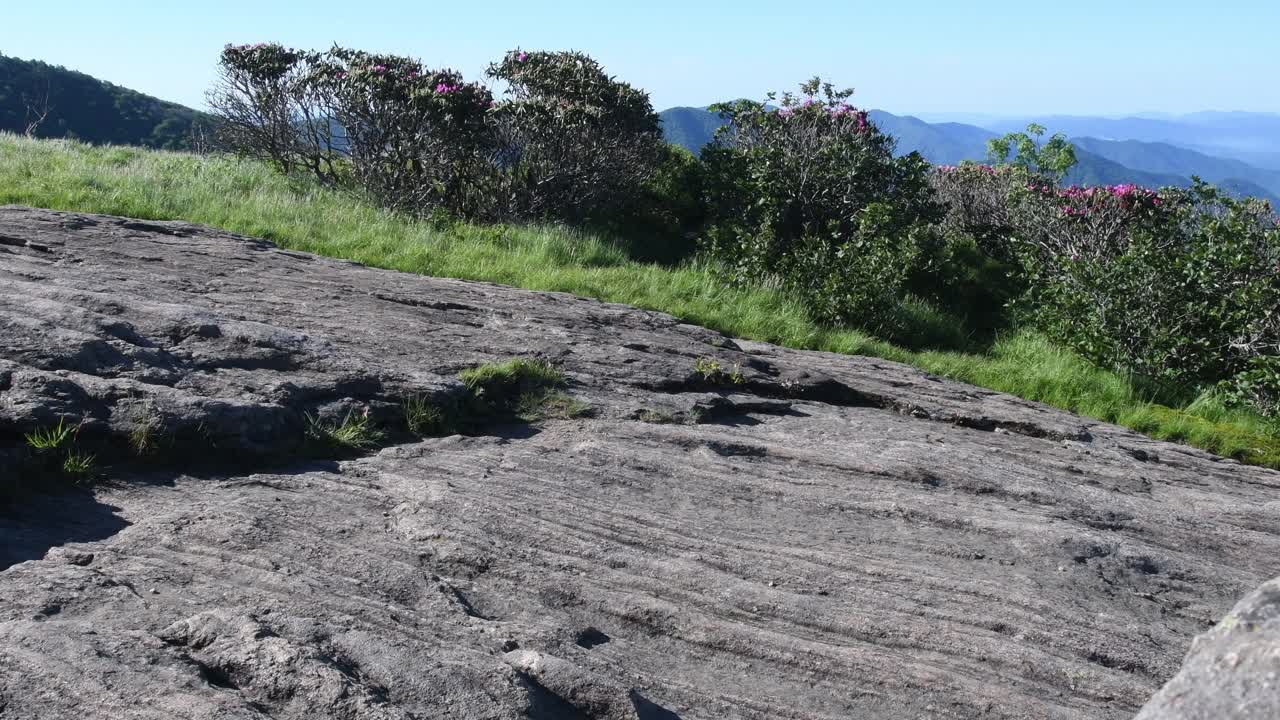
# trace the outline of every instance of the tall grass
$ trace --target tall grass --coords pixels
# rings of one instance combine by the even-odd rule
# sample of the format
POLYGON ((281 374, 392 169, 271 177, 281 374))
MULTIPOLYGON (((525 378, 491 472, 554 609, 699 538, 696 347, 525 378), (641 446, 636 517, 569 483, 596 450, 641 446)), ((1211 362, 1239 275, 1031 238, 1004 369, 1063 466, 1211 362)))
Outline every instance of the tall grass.
MULTIPOLYGON (((624 247, 600 235, 556 227, 433 225, 385 212, 349 196, 279 176, 261 164, 224 157, 208 157, 123 147, 94 147, 67 141, 38 141, 0 133, 0 202, 153 219, 181 219, 268 239, 285 247, 413 273, 501 283, 531 289, 567 292, 659 311, 736 336, 798 348, 868 355, 909 363, 928 371, 1041 402, 1254 463, 1280 468, 1280 428, 1254 415, 1225 408, 1210 395, 1178 408, 1156 405, 1126 377, 1099 369, 1029 332, 1003 338, 982 354, 908 350, 852 329, 814 325, 801 306, 774 290, 725 287, 708 269, 693 263, 674 268, 631 261, 624 247)), ((929 335, 945 336, 946 319, 923 307, 914 309, 929 335)))

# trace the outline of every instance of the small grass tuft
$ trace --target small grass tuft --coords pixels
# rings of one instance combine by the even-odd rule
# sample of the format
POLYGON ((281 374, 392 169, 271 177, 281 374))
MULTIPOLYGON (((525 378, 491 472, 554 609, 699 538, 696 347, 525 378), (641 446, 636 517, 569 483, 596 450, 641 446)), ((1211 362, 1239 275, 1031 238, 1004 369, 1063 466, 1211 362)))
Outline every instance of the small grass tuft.
POLYGON ((74 437, 79 427, 67 425, 64 418, 60 418, 56 426, 49 428, 42 428, 25 435, 25 439, 29 447, 39 452, 55 451, 67 445, 74 437))
POLYGON ((522 420, 531 423, 546 419, 573 419, 591 416, 595 412, 591 406, 562 392, 554 391, 533 391, 521 395, 517 407, 516 414, 522 420))
POLYGON ((161 427, 161 420, 155 415, 153 410, 149 407, 144 409, 129 431, 128 438, 130 447, 136 456, 143 457, 154 454, 158 449, 157 434, 161 427))
POLYGON ((530 423, 552 418, 572 418, 588 416, 591 412, 591 407, 558 390, 567 385, 567 380, 561 371, 546 361, 527 358, 514 358, 503 362, 489 363, 462 371, 458 376, 473 394, 475 415, 491 417, 511 417, 530 423))
POLYGON ((679 418, 673 413, 667 410, 643 409, 639 414, 637 419, 643 422, 653 424, 675 424, 680 422, 679 418))
POLYGON ((459 378, 472 392, 490 392, 522 386, 537 387, 562 387, 566 382, 564 375, 551 364, 543 360, 519 357, 502 362, 485 364, 459 372, 459 378))
POLYGON ((313 440, 334 449, 353 451, 364 450, 375 446, 384 439, 384 434, 374 426, 366 410, 361 413, 349 411, 340 424, 326 423, 309 413, 305 415, 307 423, 307 436, 313 440))
POLYGON ((701 377, 704 382, 717 385, 726 384, 740 385, 745 383, 740 362, 736 362, 730 370, 726 372, 719 362, 711 358, 701 356, 695 363, 695 372, 701 377))
POLYGON ((415 395, 403 401, 403 409, 406 425, 410 433, 422 437, 427 437, 447 434, 450 425, 447 413, 424 396, 420 395, 415 395))
POLYGON ((95 455, 69 450, 61 466, 63 474, 75 480, 80 481, 88 478, 93 473, 95 462, 95 455))

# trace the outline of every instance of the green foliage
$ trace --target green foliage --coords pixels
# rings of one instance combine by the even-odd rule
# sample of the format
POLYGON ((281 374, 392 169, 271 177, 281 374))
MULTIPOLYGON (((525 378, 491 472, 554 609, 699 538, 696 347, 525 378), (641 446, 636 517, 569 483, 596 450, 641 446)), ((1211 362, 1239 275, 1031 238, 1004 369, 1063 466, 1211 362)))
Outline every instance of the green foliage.
POLYGON ((578 223, 608 216, 632 205, 656 171, 662 145, 658 121, 647 93, 610 77, 596 61, 581 52, 527 52, 516 48, 488 68, 487 76, 507 86, 505 97, 495 108, 491 117, 502 140, 498 163, 503 172, 502 192, 510 217, 578 223))
POLYGON ((556 390, 566 384, 566 378, 557 368, 543 360, 519 357, 501 362, 489 363, 461 371, 458 377, 471 392, 474 400, 473 414, 483 417, 498 417, 513 416, 527 422, 534 422, 558 411, 560 416, 577 416, 587 409, 556 390))
POLYGON ((359 414, 353 410, 348 412, 340 423, 325 422, 317 416, 306 414, 305 418, 307 425, 306 431, 308 439, 329 449, 349 452, 364 450, 374 447, 383 440, 384 434, 375 426, 367 410, 359 414))
POLYGON ((86 479, 92 474, 96 459, 93 455, 69 450, 63 460, 61 467, 62 473, 69 478, 79 482, 86 479))
POLYGON ((1042 144, 1040 140, 1046 130, 1043 126, 1033 123, 1027 126, 1026 132, 1014 132, 988 141, 988 154, 992 164, 999 165, 1008 163, 1024 169, 1030 174, 1054 180, 1061 180, 1077 162, 1074 146, 1059 132, 1042 144), (1011 152, 1015 155, 1010 160, 1011 152))
POLYGON ((25 435, 26 442, 29 447, 39 452, 55 451, 69 445, 73 441, 78 429, 77 426, 67 425, 64 418, 60 418, 57 425, 49 428, 39 428, 31 433, 25 435))
POLYGON ((423 437, 435 436, 447 433, 451 428, 452 424, 448 413, 441 407, 432 403, 429 399, 421 395, 414 395, 404 401, 403 409, 406 425, 410 433, 423 437))
POLYGON ((703 382, 715 385, 726 384, 740 385, 745 382, 740 363, 735 363, 731 369, 726 372, 719 362, 712 358, 702 357, 695 361, 695 372, 699 375, 703 382))
POLYGON ((764 102, 743 101, 711 107, 729 122, 717 135, 717 144, 704 150, 712 219, 704 243, 707 255, 719 264, 726 279, 735 284, 766 284, 780 287, 800 299, 818 321, 854 324, 887 334, 899 328, 902 289, 922 244, 932 240, 925 224, 941 216, 927 183, 927 164, 917 154, 895 159, 892 138, 879 132, 863 112, 846 104, 851 91, 839 91, 815 78, 801 87, 804 98, 784 93, 777 111, 764 102))
MULTIPOLYGON (((966 233, 944 235, 945 242, 930 246, 931 252, 918 260, 906 282, 908 290, 934 307, 947 308, 957 314, 941 320, 942 327, 965 332, 969 342, 981 344, 991 341, 1001 332, 1010 328, 1014 322, 1009 309, 1010 305, 1025 292, 1025 281, 1017 262, 998 259, 985 252, 973 236, 966 233)), ((932 347, 964 347, 965 341, 938 338, 932 347)), ((918 331, 925 324, 916 320, 909 324, 918 331)))
POLYGON ((170 149, 187 149, 192 147, 199 134, 212 126, 213 118, 206 114, 98 80, 87 75, 37 61, 26 61, 0 55, 0 130, 23 134, 32 123, 37 123, 30 134, 43 138, 73 138, 96 144, 128 144, 170 149))
POLYGON ((1093 194, 1084 207, 1064 210, 1078 231, 1050 233, 1023 249, 1031 289, 1024 303, 1033 322, 1049 336, 1101 364, 1135 374, 1151 382, 1169 396, 1190 392, 1230 378, 1239 378, 1237 398, 1260 389, 1268 380, 1267 363, 1253 359, 1280 354, 1280 226, 1263 202, 1233 200, 1201 182, 1189 191, 1166 189, 1158 195, 1128 188, 1093 194))
POLYGON ((696 240, 706 223, 707 213, 705 201, 705 173, 698 157, 681 147, 663 144, 659 151, 659 160, 654 174, 629 206, 622 208, 615 214, 594 224, 599 230, 624 240, 630 256, 638 260, 673 264, 689 258, 697 249, 696 240))
POLYGON ((909 363, 926 371, 1038 401, 1254 463, 1280 467, 1280 443, 1275 425, 1246 410, 1226 407, 1224 401, 1179 401, 1175 407, 1155 406, 1129 375, 1099 368, 1035 333, 1000 338, 981 354, 907 351, 847 326, 816 324, 799 301, 773 288, 725 285, 713 269, 695 263, 673 268, 633 262, 607 238, 560 227, 481 227, 457 222, 441 226, 382 211, 351 196, 281 178, 261 164, 223 157, 205 157, 123 148, 97 148, 70 142, 33 141, 0 133, 0 204, 15 203, 63 210, 204 223, 247 235, 268 236, 285 248, 357 261, 369 266, 437 276, 502 283, 535 290, 566 292, 668 313, 685 322, 703 325, 736 337, 775 343, 795 348, 874 356, 909 363))
POLYGON ((1280 418, 1280 355, 1256 355, 1250 358, 1244 370, 1221 383, 1223 398, 1228 404, 1255 408, 1262 415, 1273 418, 1280 418))

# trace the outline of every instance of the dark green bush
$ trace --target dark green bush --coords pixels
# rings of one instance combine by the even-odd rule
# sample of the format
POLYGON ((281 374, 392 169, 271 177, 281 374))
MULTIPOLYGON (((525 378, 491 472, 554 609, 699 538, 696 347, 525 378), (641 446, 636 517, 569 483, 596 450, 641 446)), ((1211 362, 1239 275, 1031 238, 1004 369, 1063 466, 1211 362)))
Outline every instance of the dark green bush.
POLYGON ((645 92, 608 76, 595 60, 579 52, 529 52, 516 49, 488 68, 488 76, 506 85, 506 98, 496 106, 491 119, 500 137, 501 147, 497 161, 502 172, 501 201, 510 216, 521 219, 554 220, 575 223, 606 217, 632 205, 656 171, 662 145, 659 120, 645 92))
POLYGON ((694 154, 679 146, 665 145, 659 150, 659 160, 654 174, 628 206, 596 223, 604 232, 625 241, 629 256, 640 261, 673 264, 691 257, 697 251, 697 239, 706 223, 707 213, 704 197, 705 175, 702 164, 694 154))
POLYGON ((815 79, 801 86, 802 96, 783 94, 778 111, 766 104, 779 99, 771 93, 767 102, 742 101, 712 107, 728 121, 713 145, 704 150, 711 221, 703 240, 705 249, 731 282, 781 286, 805 302, 819 321, 850 323, 891 333, 900 322, 903 287, 922 248, 936 237, 926 226, 941 217, 941 207, 934 201, 927 181, 928 165, 917 153, 895 159, 893 139, 878 130, 863 112, 846 104, 851 91, 839 91, 815 79))
POLYGON ((1031 188, 1019 203, 1019 212, 1027 217, 1020 248, 1030 289, 1023 303, 1034 324, 1049 336, 1105 366, 1132 372, 1170 393, 1192 392, 1227 379, 1236 391, 1235 397, 1265 409, 1267 398, 1276 394, 1274 357, 1280 354, 1280 229, 1269 207, 1260 200, 1237 201, 1200 182, 1189 190, 1167 188, 1157 193, 1130 186, 1088 189, 1031 188))
POLYGON ((221 141, 236 153, 269 161, 285 173, 306 172, 326 183, 361 190, 387 208, 428 216, 440 211, 459 217, 483 217, 494 213, 490 187, 494 173, 491 158, 497 147, 496 133, 488 118, 493 99, 486 87, 464 82, 456 71, 427 69, 414 59, 390 55, 379 55, 336 47, 324 53, 306 52, 267 43, 226 47, 221 56, 220 80, 208 98, 220 120, 221 141))

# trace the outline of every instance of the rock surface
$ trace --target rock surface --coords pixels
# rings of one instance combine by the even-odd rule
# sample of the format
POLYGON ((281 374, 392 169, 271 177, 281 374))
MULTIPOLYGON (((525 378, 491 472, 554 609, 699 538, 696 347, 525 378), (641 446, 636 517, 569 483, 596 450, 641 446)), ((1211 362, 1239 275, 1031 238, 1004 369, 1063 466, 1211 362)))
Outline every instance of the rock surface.
MULTIPOLYGON (((1280 475, 883 361, 738 342, 660 314, 563 295, 394 273, 277 249, 265 242, 191 225, 0 207, 0 449, 12 474, 24 434, 70 415, 107 463, 108 482, 88 491, 34 497, 0 518, 0 717, 10 718, 1129 718, 1177 671, 1189 644, 1247 592, 1280 573, 1280 475), (391 429, 410 396, 444 402, 464 391, 455 375, 465 367, 519 355, 546 358, 567 373, 570 394, 593 408, 594 416, 393 443, 361 458, 280 461, 297 447, 308 413, 331 418, 356 410, 391 429), (141 427, 172 451, 194 448, 190 465, 132 463, 122 440, 141 427), (699 360, 727 370, 709 380, 698 372, 699 360)), ((1219 641, 1258 626, 1257 673, 1275 647, 1275 588, 1238 607, 1235 630, 1216 630, 1144 717, 1202 717, 1169 710, 1204 687, 1219 641)))
POLYGON ((1280 717, 1280 578, 1264 585, 1246 597, 1211 630, 1196 638, 1181 671, 1148 704, 1138 716, 1138 720, 1214 720, 1225 718, 1240 720, 1273 720, 1280 717))

